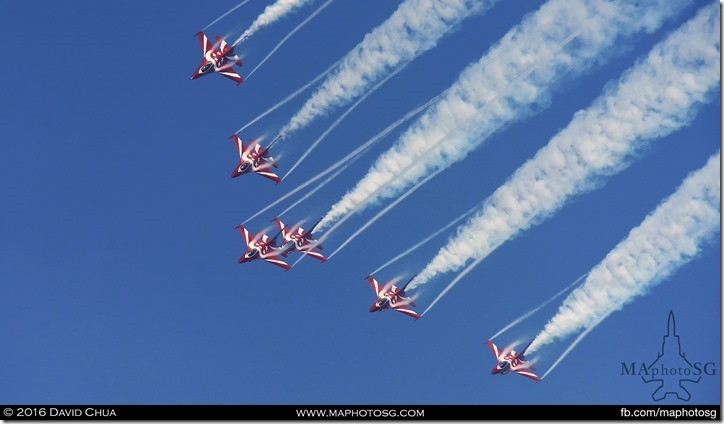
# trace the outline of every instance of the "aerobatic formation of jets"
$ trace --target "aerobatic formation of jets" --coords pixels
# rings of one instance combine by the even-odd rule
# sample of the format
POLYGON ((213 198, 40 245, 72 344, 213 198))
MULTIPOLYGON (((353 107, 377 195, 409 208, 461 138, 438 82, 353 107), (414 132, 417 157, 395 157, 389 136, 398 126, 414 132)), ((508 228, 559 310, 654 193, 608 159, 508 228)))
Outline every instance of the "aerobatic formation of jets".
MULTIPOLYGON (((270 237, 261 230, 254 235, 243 225, 236 226, 247 248, 238 260, 239 264, 262 260, 288 271, 292 267, 284 260, 292 252, 296 251, 324 262, 328 259, 320 252, 323 248, 313 237, 313 231, 322 220, 321 218, 306 231, 299 224, 288 226, 277 217, 272 220, 279 231, 274 237, 270 237), (283 241, 278 242, 279 235, 283 241)), ((198 32, 197 36, 201 45, 203 56, 202 62, 190 78, 195 79, 213 73, 217 73, 240 84, 245 80, 234 70, 233 65, 242 66, 242 60, 233 52, 238 42, 231 46, 223 39, 217 36, 215 45, 211 43, 203 32, 198 32)), ((246 174, 254 173, 278 183, 282 180, 272 169, 280 166, 269 153, 271 148, 282 136, 277 136, 266 148, 252 138, 246 143, 236 133, 229 138, 233 141, 239 157, 239 162, 231 174, 232 179, 246 174)), ((366 277, 377 298, 368 311, 375 312, 394 310, 417 320, 422 316, 413 309, 416 305, 412 297, 408 296, 405 291, 416 276, 411 277, 401 288, 396 287, 393 280, 381 285, 372 275, 366 277)), ((492 341, 487 341, 488 345, 498 361, 492 374, 505 374, 511 371, 538 381, 538 377, 530 371, 535 367, 526 365, 524 358, 525 349, 518 354, 514 350, 500 351, 492 341)))
MULTIPOLYGON (((449 88, 408 113, 340 161, 255 214, 253 218, 335 169, 340 169, 292 206, 295 206, 336 176, 381 138, 424 109, 425 113, 400 136, 396 143, 373 164, 365 176, 306 231, 300 221, 287 226, 280 218, 289 208, 271 220, 279 231, 271 238, 265 229, 254 233, 242 224, 236 227, 247 247, 238 263, 267 262, 289 271, 295 265, 286 262, 296 252, 324 263, 383 214, 443 170, 465 158, 496 130, 529 115, 539 99, 549 97, 565 78, 573 78, 596 67, 600 55, 609 55, 621 39, 645 30, 651 33, 685 6, 660 7, 667 0, 657 0, 641 5, 611 0, 606 5, 617 12, 600 14, 598 2, 549 0, 528 19, 523 20, 466 69, 449 88), (346 219, 379 201, 393 197, 397 198, 331 253, 323 256, 321 243, 346 219), (572 3, 584 10, 593 25, 582 25, 569 17, 551 26, 547 16, 576 14, 562 13, 572 3), (606 26, 612 36, 599 37, 587 32, 606 26), (561 69, 576 69, 564 75, 555 74, 561 69), (314 233, 326 229, 325 235, 316 239, 314 233), (539 76, 557 75, 553 80, 539 76)), ((384 265, 378 271, 468 216, 468 220, 425 267, 398 289, 395 278, 382 284, 370 274, 366 277, 376 297, 369 312, 393 310, 418 320, 472 268, 505 242, 554 212, 574 194, 586 192, 596 178, 603 178, 602 170, 622 169, 644 145, 688 125, 688 118, 719 84, 719 24, 719 9, 705 5, 690 19, 660 41, 617 80, 588 107, 575 113, 572 120, 486 200, 384 265), (440 274, 460 272, 421 314, 414 310, 416 296, 408 294, 440 274), (629 96, 641 86, 657 87, 665 80, 679 101, 672 102, 665 96, 641 94, 633 104, 629 96), (600 131, 623 126, 627 131, 600 131), (577 163, 575 170, 565 169, 567 163, 577 163), (588 152, 587 160, 580 160, 580 152, 588 152), (642 119, 629 120, 632 114, 642 119)), ((292 95, 267 110, 231 136, 240 159, 230 178, 253 173, 279 184, 346 115, 409 62, 432 46, 459 22, 474 13, 484 11, 483 2, 471 8, 415 14, 416 0, 404 0, 393 16, 364 37, 362 42, 334 65, 292 95), (353 99, 357 99, 281 178, 277 173, 279 140, 353 99), (327 75, 326 79, 271 143, 264 145, 261 138, 245 141, 237 134, 327 75), (415 25, 410 25, 403 16, 414 16, 415 25), (384 57, 389 60, 364 60, 368 57, 384 57), (402 37, 414 45, 395 42, 402 37)), ((624 269, 630 265, 615 263, 615 257, 631 257, 633 246, 650 245, 634 263, 653 267, 645 272, 625 269, 628 274, 650 275, 617 292, 625 293, 595 307, 574 300, 548 322, 556 335, 543 330, 518 353, 510 345, 501 350, 491 339, 486 342, 496 361, 491 374, 517 374, 538 382, 547 375, 537 376, 533 360, 525 358, 544 344, 571 335, 569 328, 586 328, 577 341, 614 310, 645 291, 664 264, 671 269, 681 266, 706 236, 719 229, 719 197, 710 194, 719 192, 719 154, 709 158, 711 163, 685 179, 686 189, 670 198, 651 222, 685 222, 675 244, 644 221, 630 237, 645 239, 623 242, 599 266, 624 269), (565 319, 566 325, 550 324, 565 319), (648 240, 661 240, 655 247, 648 240), (673 264, 672 257, 682 258, 673 264)), ((267 10, 232 44, 217 36, 213 44, 202 31, 197 33, 204 58, 190 79, 217 73, 239 84, 245 81, 234 68, 243 66, 235 48, 261 26, 267 25, 305 1, 280 0, 267 10)), ((590 290, 606 290, 612 283, 593 269, 584 284, 590 290)), ((246 77, 254 73, 284 41, 329 4, 328 0, 292 31, 246 77)), ((492 338, 519 322, 519 318, 492 338)), ((657 93, 653 88, 640 93, 657 93)))

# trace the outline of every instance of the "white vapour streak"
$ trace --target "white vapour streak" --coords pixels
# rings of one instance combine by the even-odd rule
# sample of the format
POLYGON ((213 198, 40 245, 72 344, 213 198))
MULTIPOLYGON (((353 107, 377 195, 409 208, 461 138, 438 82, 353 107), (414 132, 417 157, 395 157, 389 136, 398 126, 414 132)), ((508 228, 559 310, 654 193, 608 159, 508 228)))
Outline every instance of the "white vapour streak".
POLYGON ((700 251, 703 243, 720 228, 720 152, 709 159, 704 167, 689 175, 673 195, 666 199, 635 228, 609 253, 603 261, 593 268, 583 285, 572 292, 563 302, 556 313, 537 336, 529 348, 530 353, 544 345, 563 338, 582 329, 590 330, 601 321, 601 317, 606 316, 647 291, 695 257, 700 251))
MULTIPOLYGON (((705 7, 692 19, 653 48, 646 58, 624 74, 616 84, 612 84, 588 109, 577 112, 571 122, 531 159, 518 169, 511 178, 487 199, 482 209, 458 230, 458 234, 445 245, 410 285, 410 290, 439 274, 460 269, 473 258, 473 266, 486 257, 502 243, 524 230, 542 221, 562 207, 569 197, 591 190, 599 178, 618 172, 636 157, 635 153, 648 146, 651 141, 669 134, 688 124, 694 117, 699 105, 711 99, 710 95, 719 82, 719 19, 716 5, 705 7)), ((459 280, 455 279, 443 293, 459 280)))
POLYGON ((479 13, 491 7, 497 0, 405 0, 387 20, 367 34, 361 42, 345 55, 340 66, 322 85, 292 118, 288 124, 281 130, 282 135, 304 127, 315 118, 326 114, 333 108, 346 104, 366 91, 367 87, 391 71, 414 60, 417 56, 433 48, 444 35, 454 28, 464 19, 474 13, 479 13))
MULTIPOLYGON (((328 259, 330 259, 338 252, 382 216, 424 184, 443 170, 441 169, 433 173, 423 180, 419 182, 407 192, 403 195, 399 197, 382 210, 375 216, 369 220, 342 243, 333 253, 329 255, 328 259)), ((320 238, 320 243, 323 238, 328 238, 332 231, 326 232, 324 237, 320 238)))
POLYGON ((589 332, 609 315, 608 313, 607 315, 600 317, 595 324, 591 327, 587 329, 578 336, 550 367, 546 372, 542 375, 541 380, 548 376, 568 354, 572 351, 589 332))
POLYGON ((324 71, 318 75, 312 80, 288 96, 287 97, 253 119, 238 130, 236 131, 236 135, 280 107, 287 103, 315 83, 325 76, 330 72, 338 65, 340 61, 334 63, 324 71))
POLYGON ((500 330, 492 336, 487 339, 492 340, 496 338, 508 330, 521 322, 531 316, 544 307, 556 299, 575 286, 589 274, 587 273, 581 276, 574 281, 569 285, 560 291, 544 302, 517 318, 507 325, 500 330))
POLYGON ((306 194, 299 199, 284 210, 278 214, 278 217, 282 217, 291 210, 310 197, 330 182, 335 178, 348 167, 352 163, 348 163, 341 167, 324 181, 315 187, 306 194))
POLYGON ((352 105, 330 125, 304 153, 282 178, 283 180, 287 178, 301 163, 333 129, 337 127, 341 122, 367 98, 390 79, 403 69, 403 66, 390 74, 370 89, 352 105))
POLYGON ((551 84, 557 75, 568 72, 560 81, 579 75, 601 61, 601 56, 608 54, 625 38, 639 31, 652 32, 660 26, 663 20, 678 12, 686 2, 650 1, 645 4, 630 2, 571 0, 550 0, 537 11, 526 16, 521 24, 512 29, 477 62, 466 68, 444 97, 405 132, 391 149, 381 156, 358 184, 330 209, 320 226, 323 227, 363 205, 370 205, 383 198, 393 197, 435 169, 448 166, 463 159, 487 139, 483 135, 527 117, 547 104, 553 91, 559 84, 551 84), (415 167, 402 175, 399 171, 412 165, 415 167))
POLYGON ((269 59, 281 46, 299 30, 315 17, 334 0, 328 0, 311 14, 303 21, 299 24, 286 35, 260 62, 247 76, 246 80, 269 59))
MULTIPOLYGON (((278 204, 313 183, 340 167, 344 170, 358 159, 368 150, 399 126, 428 107, 438 99, 439 95, 432 98, 423 104, 410 111, 374 136, 324 171, 315 176, 261 210, 244 221, 242 225, 278 204)), ((329 182, 329 180, 320 184, 323 185, 329 182)))
POLYGON ((425 244, 443 232, 447 230, 471 214, 480 207, 476 205, 434 232, 422 240, 388 261, 369 274, 372 275, 378 274, 383 269, 406 256, 425 244))
POLYGON ((243 0, 242 2, 225 13, 209 24, 200 31, 204 31, 237 9, 241 7, 250 1, 251 0, 243 0))
POLYGON ((260 16, 259 15, 249 28, 237 39, 233 45, 236 46, 242 41, 250 36, 258 30, 273 23, 279 19, 312 1, 310 0, 276 0, 276 2, 266 7, 260 16))
MULTIPOLYGON (((426 314, 429 310, 433 308, 437 302, 463 278, 483 260, 482 257, 477 259, 457 275, 448 285, 433 301, 423 312, 421 316, 426 314)), ((423 283, 417 283, 417 279, 410 283, 409 288, 414 288, 423 283)), ((497 249, 505 241, 501 241, 492 247, 491 251, 497 249)))

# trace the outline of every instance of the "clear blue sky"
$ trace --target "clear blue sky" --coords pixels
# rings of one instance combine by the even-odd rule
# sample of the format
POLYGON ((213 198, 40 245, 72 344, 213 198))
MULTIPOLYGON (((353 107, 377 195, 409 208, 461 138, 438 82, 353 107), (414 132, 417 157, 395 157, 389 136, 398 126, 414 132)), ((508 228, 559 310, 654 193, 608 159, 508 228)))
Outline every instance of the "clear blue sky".
MULTIPOLYGON (((549 108, 495 135, 480 149, 420 189, 324 265, 308 258, 288 272, 264 263, 236 264, 245 247, 235 225, 331 164, 415 106, 449 86, 464 67, 482 54, 539 2, 501 2, 485 14, 471 19, 370 97, 334 131, 291 177, 278 186, 258 176, 228 177, 238 160, 229 135, 328 67, 394 11, 398 1, 336 1, 284 45, 262 68, 240 86, 217 75, 190 81, 202 55, 193 34, 236 4, 237 0, 213 2, 79 1, 4 1, 0 6, 0 21, 8 39, 0 47, 5 65, 0 70, 4 106, 0 126, 0 186, 4 200, 0 215, 0 279, 2 283, 0 331, 5 341, 0 349, 0 403, 199 404, 641 404, 652 403, 653 388, 636 377, 621 376, 621 362, 652 362, 660 349, 669 310, 674 310, 683 350, 691 361, 716 363, 717 375, 688 386, 694 404, 720 402, 720 244, 717 236, 698 257, 667 280, 604 321, 541 384, 516 376, 490 376, 494 361, 483 342, 500 328, 558 291, 593 266, 720 146, 720 103, 716 100, 702 108, 690 126, 655 143, 639 160, 597 190, 576 198, 550 219, 502 246, 485 260, 418 322, 396 313, 369 314, 374 296, 364 277, 387 260, 488 196, 572 118, 638 58, 707 2, 700 0, 654 34, 637 36, 606 63, 557 91, 549 108)), ((317 219, 364 175, 371 162, 395 140, 399 130, 324 189, 285 216, 287 221, 317 219)), ((245 63, 240 74, 248 73, 282 37, 315 8, 313 4, 257 33, 238 48, 245 63)), ((206 31, 233 39, 245 30, 268 2, 253 0, 206 31)), ((244 139, 275 135, 309 95, 309 91, 240 134, 244 139)), ((382 280, 419 271, 452 233, 442 236, 375 277, 382 280)), ((330 125, 335 115, 320 119, 283 144, 282 167, 292 162, 330 125)), ((502 341, 534 336, 553 313, 559 300, 502 337, 502 341)), ((369 211, 350 220, 325 245, 329 253, 372 215, 369 211)), ((429 284, 428 297, 419 299, 422 310, 451 277, 429 284)), ((248 223, 252 230, 268 227, 278 208, 248 223)), ((569 344, 553 345, 547 364, 569 344)))

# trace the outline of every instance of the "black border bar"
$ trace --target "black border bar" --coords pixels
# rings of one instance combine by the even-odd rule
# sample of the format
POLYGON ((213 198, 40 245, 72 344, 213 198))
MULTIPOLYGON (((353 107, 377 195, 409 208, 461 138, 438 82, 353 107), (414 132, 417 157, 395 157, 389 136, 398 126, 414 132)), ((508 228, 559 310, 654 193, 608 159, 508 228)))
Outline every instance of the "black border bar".
POLYGON ((375 405, 371 406, 365 405, 0 405, 2 412, 0 419, 8 421, 43 420, 88 420, 95 421, 118 420, 178 420, 203 421, 216 420, 255 421, 331 421, 361 420, 388 421, 409 421, 518 420, 534 421, 541 420, 618 420, 634 421, 643 420, 721 420, 721 405, 417 405, 395 406, 375 405))

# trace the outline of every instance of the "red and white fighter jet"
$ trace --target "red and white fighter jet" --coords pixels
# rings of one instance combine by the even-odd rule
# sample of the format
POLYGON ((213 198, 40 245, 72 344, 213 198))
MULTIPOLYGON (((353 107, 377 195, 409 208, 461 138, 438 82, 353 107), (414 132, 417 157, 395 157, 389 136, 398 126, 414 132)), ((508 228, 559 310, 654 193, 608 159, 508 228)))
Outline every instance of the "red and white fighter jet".
POLYGON ((203 54, 202 62, 190 79, 195 79, 213 73, 217 73, 231 79, 239 84, 243 82, 242 78, 233 68, 234 64, 242 66, 241 60, 234 52, 234 46, 230 46, 220 37, 216 36, 216 44, 212 44, 203 32, 196 33, 199 39, 203 54))
POLYGON ((291 269, 289 265, 279 258, 279 249, 276 245, 275 239, 270 238, 260 230, 253 238, 247 229, 241 225, 236 227, 242 235, 247 246, 245 253, 239 258, 238 263, 250 262, 254 260, 261 259, 268 262, 288 270, 291 269))
POLYGON ((290 227, 286 226, 279 218, 273 218, 282 236, 284 241, 280 249, 282 255, 287 256, 288 252, 299 251, 323 262, 327 260, 317 249, 323 249, 322 245, 312 243, 315 241, 312 237, 312 233, 321 220, 317 221, 307 232, 297 224, 290 227))
POLYGON ((269 154, 269 150, 274 143, 273 141, 267 148, 262 148, 260 144, 251 138, 247 146, 238 135, 235 134, 230 137, 233 140, 239 155, 240 162, 231 174, 232 178, 251 172, 255 173, 279 183, 282 179, 269 169, 272 167, 278 168, 278 164, 274 160, 269 154))
POLYGON ((520 353, 516 353, 513 349, 501 351, 492 341, 487 341, 486 343, 498 362, 490 374, 499 374, 504 375, 511 371, 539 382, 540 378, 532 371, 536 369, 533 364, 526 362, 524 356, 525 352, 532 342, 532 340, 520 353))
POLYGON ((377 296, 377 301, 370 307, 370 312, 382 311, 388 309, 392 309, 419 320, 420 315, 409 307, 417 306, 412 299, 405 294, 405 290, 407 286, 415 277, 414 275, 400 290, 395 286, 393 282, 388 282, 382 287, 374 277, 368 276, 367 278, 374 291, 377 296))

